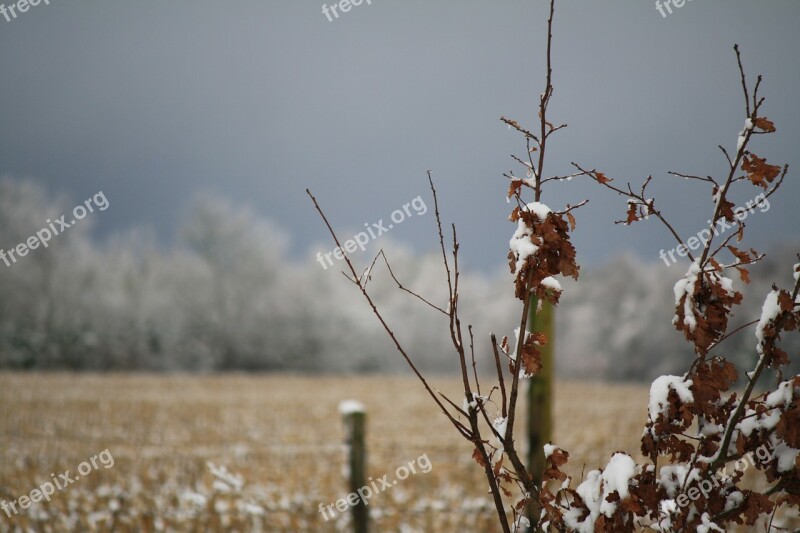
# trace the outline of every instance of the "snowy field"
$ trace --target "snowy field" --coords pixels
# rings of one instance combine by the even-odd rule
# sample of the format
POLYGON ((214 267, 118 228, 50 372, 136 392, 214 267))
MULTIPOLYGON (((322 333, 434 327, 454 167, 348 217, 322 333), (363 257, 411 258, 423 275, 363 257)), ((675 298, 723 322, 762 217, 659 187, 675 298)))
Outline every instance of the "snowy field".
MULTIPOLYGON (((471 449, 445 423, 414 380, 403 377, 358 377, 354 378, 266 376, 194 377, 18 374, 0 373, 0 499, 16 500, 68 470, 73 479, 82 463, 106 450, 114 462, 101 463, 48 498, 11 517, 0 510, 0 531, 266 531, 289 532, 346 530, 348 516, 325 521, 317 508, 348 495, 343 477, 342 426, 337 407, 341 399, 356 398, 368 408, 368 474, 377 479, 426 454, 431 464, 430 472, 413 475, 372 498, 369 507, 377 531, 493 531, 493 515, 482 472, 471 458, 471 449)), ((555 443, 572 453, 572 468, 604 466, 614 450, 636 450, 647 410, 647 387, 571 383, 557 383, 555 409, 555 443)), ((441 390, 457 394, 458 381, 448 377, 433 380, 441 390)))

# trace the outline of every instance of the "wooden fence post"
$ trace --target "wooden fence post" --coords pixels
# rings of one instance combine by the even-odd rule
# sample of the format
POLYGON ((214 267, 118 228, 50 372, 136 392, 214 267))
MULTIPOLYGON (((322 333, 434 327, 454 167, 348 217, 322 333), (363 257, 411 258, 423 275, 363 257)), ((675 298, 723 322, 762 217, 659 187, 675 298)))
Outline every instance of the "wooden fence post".
MULTIPOLYGON (((344 400, 339 405, 339 410, 343 418, 345 434, 345 444, 347 448, 347 460, 349 479, 349 493, 357 493, 358 490, 367 485, 366 480, 366 446, 365 442, 366 432, 366 409, 360 402, 353 400, 344 400)), ((369 533, 369 515, 367 505, 360 498, 356 505, 352 506, 353 528, 354 533, 369 533)))
MULTIPOLYGON (((537 315, 536 311, 539 300, 532 296, 528 320, 528 331, 537 331, 544 334, 547 342, 541 349, 542 370, 539 375, 529 378, 529 384, 527 392, 527 425, 528 443, 527 458, 528 470, 537 486, 541 486, 545 465, 543 446, 552 441, 553 419, 553 406, 554 346, 554 309, 550 303, 543 301, 541 310, 537 315)), ((529 506, 529 513, 528 517, 532 523, 538 518, 540 510, 537 502, 529 506)))

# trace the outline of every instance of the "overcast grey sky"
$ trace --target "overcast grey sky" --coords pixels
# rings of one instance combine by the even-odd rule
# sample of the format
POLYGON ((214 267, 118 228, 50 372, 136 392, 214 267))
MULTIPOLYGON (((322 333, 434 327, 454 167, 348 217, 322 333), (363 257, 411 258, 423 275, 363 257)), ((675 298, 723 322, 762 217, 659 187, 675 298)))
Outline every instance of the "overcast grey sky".
MULTIPOLYGON (((470 265, 484 269, 503 266, 511 233, 502 172, 516 167, 508 155, 524 151, 522 139, 498 122, 501 114, 531 125, 536 118, 536 96, 542 91, 546 4, 544 0, 473 1, 372 0, 329 22, 319 1, 97 0, 51 0, 0 24, 0 175, 32 178, 79 200, 103 189, 112 206, 94 221, 101 236, 135 225, 151 226, 169 243, 188 197, 207 189, 254 208, 292 234, 294 254, 301 256, 327 238, 303 191, 309 186, 343 232, 379 220, 427 189, 425 170, 433 169, 445 218, 459 224, 464 258, 470 265)), ((799 242, 800 105, 800 1, 693 0, 664 19, 649 0, 561 0, 555 9, 553 121, 571 126, 552 140, 549 171, 565 171, 572 160, 601 169, 621 182, 654 174, 653 194, 686 238, 700 230, 708 217, 709 192, 701 185, 666 177, 667 170, 721 175, 725 165, 717 144, 733 149, 745 116, 732 44, 740 43, 748 75, 764 74, 765 114, 777 124, 778 134, 758 138, 753 149, 773 162, 792 165, 782 196, 772 198, 770 211, 747 220, 750 243, 799 242)), ((659 249, 675 246, 654 221, 628 228, 610 224, 623 216, 625 202, 593 184, 574 181, 545 190, 544 201, 555 208, 591 197, 591 203, 579 212, 575 240, 582 264, 596 264, 625 249, 656 262, 659 249)), ((407 220, 391 234, 423 251, 435 246, 431 216, 407 220)), ((739 198, 750 199, 759 192, 748 188, 739 198)))

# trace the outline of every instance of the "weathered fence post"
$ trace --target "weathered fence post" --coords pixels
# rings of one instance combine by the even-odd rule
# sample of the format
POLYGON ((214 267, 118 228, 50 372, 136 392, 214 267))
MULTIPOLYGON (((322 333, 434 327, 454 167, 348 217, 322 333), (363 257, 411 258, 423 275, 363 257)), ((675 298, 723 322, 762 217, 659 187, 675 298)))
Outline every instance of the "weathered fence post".
MULTIPOLYGON (((529 472, 537 486, 541 486, 545 465, 543 446, 552 441, 553 417, 553 405, 552 398, 553 392, 554 360, 554 310, 552 305, 545 301, 541 301, 542 309, 537 315, 536 311, 539 300, 532 296, 528 320, 528 331, 536 331, 544 333, 547 343, 541 348, 541 356, 542 368, 540 374, 529 379, 529 384, 527 394, 527 414, 528 454, 527 461, 529 472)), ((540 510, 538 504, 534 504, 529 507, 529 518, 532 523, 538 518, 540 510)))
MULTIPOLYGON (((347 448, 347 460, 349 480, 349 488, 351 495, 366 485, 366 447, 365 443, 366 431, 366 410, 363 404, 354 400, 344 400, 339 405, 339 410, 343 418, 345 434, 345 444, 347 448)), ((355 533, 367 533, 369 529, 369 517, 367 505, 360 498, 352 508, 353 525, 355 533)))

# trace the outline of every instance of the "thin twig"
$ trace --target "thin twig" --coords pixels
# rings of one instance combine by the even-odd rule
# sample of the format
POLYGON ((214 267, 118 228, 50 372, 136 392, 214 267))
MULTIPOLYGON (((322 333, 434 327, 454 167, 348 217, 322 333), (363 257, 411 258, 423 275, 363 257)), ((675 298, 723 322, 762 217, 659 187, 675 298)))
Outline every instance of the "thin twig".
MULTIPOLYGON (((628 197, 636 200, 641 204, 648 207, 649 213, 655 215, 658 219, 667 229, 677 242, 681 245, 685 245, 682 239, 674 228, 666 219, 662 214, 661 211, 656 209, 654 202, 644 197, 644 194, 635 194, 632 190, 629 183, 627 191, 610 184, 610 180, 598 181, 602 185, 616 192, 620 195, 628 197)), ((597 176, 597 170, 588 171, 573 161, 571 164, 584 174, 591 176, 597 176)), ((694 262, 694 258, 687 247, 687 256, 694 262)), ((643 191, 651 177, 648 178, 642 188, 643 191)))
POLYGON ((498 351, 497 339, 493 332, 491 335, 491 340, 495 362, 502 399, 502 403, 501 407, 502 415, 505 419, 507 416, 507 398, 506 394, 505 381, 503 376, 503 372, 498 351))
MULTIPOLYGON (((371 297, 361 283, 358 281, 356 283, 376 316, 395 346, 411 369, 423 385, 429 395, 439 407, 442 412, 461 434, 467 438, 472 438, 471 432, 457 420, 453 416, 446 408, 439 399, 424 377, 419 371, 402 346, 378 310, 371 297)), ((337 236, 324 213, 320 207, 316 199, 312 194, 309 189, 306 189, 307 194, 311 199, 316 209, 320 215, 328 229, 336 245, 341 249, 341 245, 337 236)), ((352 274, 354 281, 359 279, 354 266, 348 256, 344 253, 344 258, 352 274)))
POLYGON ((383 256, 386 265, 391 277, 395 282, 398 288, 399 289, 406 292, 420 300, 427 305, 436 310, 447 316, 449 316, 448 312, 436 305, 432 303, 417 293, 410 290, 401 284, 401 282, 397 279, 383 250, 378 254, 383 256))
POLYGON ((715 181, 712 176, 700 177, 702 176, 689 175, 673 171, 669 171, 667 174, 687 179, 700 180, 698 181, 708 182, 717 185, 716 179, 715 181))
POLYGON ((708 350, 709 352, 723 342, 723 341, 739 332, 744 329, 750 326, 757 324, 760 320, 754 320, 738 327, 734 330, 728 333, 716 341, 711 345, 710 345, 708 350))

